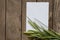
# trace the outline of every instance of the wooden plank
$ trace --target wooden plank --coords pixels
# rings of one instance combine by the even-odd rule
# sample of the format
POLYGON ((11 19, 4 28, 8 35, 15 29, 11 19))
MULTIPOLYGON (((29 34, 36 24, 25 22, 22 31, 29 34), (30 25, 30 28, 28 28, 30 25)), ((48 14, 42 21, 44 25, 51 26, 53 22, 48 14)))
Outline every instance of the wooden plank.
POLYGON ((22 0, 22 36, 22 40, 30 40, 26 37, 27 36, 23 34, 25 32, 26 28, 26 2, 36 2, 36 0, 22 0))
POLYGON ((5 0, 0 0, 0 40, 5 40, 5 0))
POLYGON ((60 0, 55 0, 54 3, 54 10, 53 21, 54 19, 53 24, 53 28, 56 32, 60 33, 60 0))
POLYGON ((6 1, 7 3, 7 7, 6 20, 6 40, 21 40, 21 0, 8 0, 6 1))
POLYGON ((53 29, 53 10, 54 4, 54 0, 37 0, 37 2, 49 2, 49 29, 53 29))

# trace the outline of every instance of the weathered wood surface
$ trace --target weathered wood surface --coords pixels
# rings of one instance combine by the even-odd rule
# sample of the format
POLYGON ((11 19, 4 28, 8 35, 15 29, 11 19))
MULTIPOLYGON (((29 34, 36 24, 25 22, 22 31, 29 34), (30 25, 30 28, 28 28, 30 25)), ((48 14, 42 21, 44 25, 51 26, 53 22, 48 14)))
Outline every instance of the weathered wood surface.
POLYGON ((7 6, 6 11, 7 9, 6 14, 6 40, 21 40, 21 0, 6 0, 6 4, 7 6))
POLYGON ((59 11, 60 11, 60 3, 59 2, 60 2, 60 0, 55 0, 55 1, 54 0, 0 0, 0 40, 5 40, 6 37, 6 40, 28 40, 27 37, 23 34, 26 29, 26 2, 49 2, 49 28, 51 28, 52 29, 53 28, 55 31, 60 32, 60 15, 59 14, 60 12, 59 11), (22 17, 22 21, 21 21, 21 17, 22 17), (6 5, 5 5, 5 2, 6 2, 6 5), (5 30, 6 27, 6 30, 5 30), (5 14, 6 13, 6 15, 5 14), (23 27, 21 28, 21 27, 23 27), (5 34, 7 34, 5 35, 5 34), (22 4, 21 3, 22 3, 22 4), (55 4, 54 4, 55 3, 55 4), (6 7, 5 6, 6 6, 6 7), (6 10, 5 10, 6 9, 6 10), (5 17, 6 16, 6 17, 5 17), (5 19, 6 18, 6 19, 5 19), (6 32, 5 31, 6 31, 6 32), (22 32, 22 33, 21 33, 22 32), (22 34, 22 35, 21 35, 22 34))
POLYGON ((53 21, 54 19, 53 24, 53 28, 55 31, 60 33, 60 0, 54 0, 54 10, 53 21))
POLYGON ((22 0, 22 40, 28 40, 28 39, 24 34, 23 35, 24 31, 26 31, 26 2, 36 2, 36 0, 22 0))
POLYGON ((5 40, 5 0, 0 0, 0 40, 5 40))

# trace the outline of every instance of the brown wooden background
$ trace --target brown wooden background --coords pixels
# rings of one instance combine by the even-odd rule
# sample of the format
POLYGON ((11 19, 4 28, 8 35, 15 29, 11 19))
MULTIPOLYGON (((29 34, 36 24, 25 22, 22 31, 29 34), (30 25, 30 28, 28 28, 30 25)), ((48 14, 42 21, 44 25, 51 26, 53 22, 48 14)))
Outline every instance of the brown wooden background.
POLYGON ((26 2, 49 2, 49 29, 53 29, 58 32, 60 32, 60 0, 0 0, 0 40, 28 40, 24 34, 23 33, 25 30, 25 26, 26 22, 25 24, 26 19, 25 21, 26 17, 26 2))

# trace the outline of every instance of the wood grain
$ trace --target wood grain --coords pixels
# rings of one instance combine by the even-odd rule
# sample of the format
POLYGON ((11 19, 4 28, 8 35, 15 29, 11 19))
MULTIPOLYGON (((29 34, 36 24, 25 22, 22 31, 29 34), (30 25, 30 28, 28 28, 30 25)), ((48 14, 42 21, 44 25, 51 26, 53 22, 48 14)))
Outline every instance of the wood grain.
POLYGON ((0 40, 5 40, 5 0, 0 0, 0 40))
POLYGON ((6 3, 7 1, 7 5, 6 18, 6 40, 21 40, 21 0, 7 0, 6 3))
POLYGON ((22 0, 22 40, 30 40, 26 37, 27 36, 23 34, 26 30, 26 2, 36 2, 36 0, 22 0))
POLYGON ((60 33, 60 0, 55 0, 54 3, 54 10, 53 21, 54 19, 53 24, 53 28, 56 32, 60 33))
POLYGON ((37 0, 37 2, 49 2, 49 18, 48 21, 49 19, 48 23, 49 22, 48 26, 49 24, 49 29, 53 29, 53 10, 54 4, 54 0, 37 0))

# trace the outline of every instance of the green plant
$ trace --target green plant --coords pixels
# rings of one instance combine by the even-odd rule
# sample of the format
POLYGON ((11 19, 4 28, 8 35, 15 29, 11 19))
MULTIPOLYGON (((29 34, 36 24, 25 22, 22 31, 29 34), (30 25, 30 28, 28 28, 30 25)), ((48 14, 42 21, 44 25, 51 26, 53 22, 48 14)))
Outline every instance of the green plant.
POLYGON ((36 22, 32 21, 29 17, 28 19, 28 23, 36 30, 29 30, 26 32, 23 33, 29 37, 27 38, 31 38, 31 40, 35 39, 36 40, 41 40, 39 39, 44 40, 60 40, 60 34, 56 33, 55 31, 51 29, 52 30, 48 30, 44 29, 42 25, 46 26, 42 23, 42 22, 36 19, 36 20, 42 24, 40 27, 36 22))

